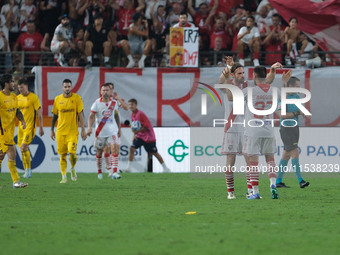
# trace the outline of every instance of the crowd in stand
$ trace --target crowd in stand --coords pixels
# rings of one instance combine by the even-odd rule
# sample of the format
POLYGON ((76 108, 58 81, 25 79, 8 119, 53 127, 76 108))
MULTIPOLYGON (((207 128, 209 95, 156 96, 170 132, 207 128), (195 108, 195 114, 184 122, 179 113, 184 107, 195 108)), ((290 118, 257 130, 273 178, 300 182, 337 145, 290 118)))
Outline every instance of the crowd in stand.
MULTIPOLYGON (((146 64, 153 66, 168 66, 170 62, 169 55, 169 27, 199 27, 199 42, 200 66, 214 65, 211 56, 215 54, 220 61, 226 55, 232 55, 238 58, 240 63, 244 65, 250 58, 255 66, 261 64, 270 65, 278 61, 286 61, 287 65, 305 61, 310 57, 304 53, 319 50, 318 45, 312 42, 301 32, 296 28, 298 20, 292 17, 287 24, 267 0, 257 1, 239 0, 69 0, 6 0, 2 5, 0 19, 0 51, 6 52, 13 51, 32 51, 51 52, 56 54, 55 64, 62 66, 84 66, 88 68, 94 65, 95 59, 99 59, 98 63, 109 68, 116 63, 119 50, 120 61, 128 68, 137 66, 142 69, 146 64), (271 52, 264 55, 264 51, 271 52), (282 55, 283 51, 287 53, 282 55)), ((21 64, 26 66, 43 65, 45 60, 42 55, 32 54, 22 63, 19 56, 7 54, 0 57, 0 66, 5 66, 8 70, 21 64)))

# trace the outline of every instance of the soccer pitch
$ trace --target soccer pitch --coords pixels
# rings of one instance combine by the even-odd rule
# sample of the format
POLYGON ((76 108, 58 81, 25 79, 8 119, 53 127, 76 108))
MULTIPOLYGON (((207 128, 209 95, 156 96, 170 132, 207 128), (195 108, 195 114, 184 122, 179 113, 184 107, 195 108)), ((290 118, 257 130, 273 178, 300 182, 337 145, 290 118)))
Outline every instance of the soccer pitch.
POLYGON ((191 178, 189 174, 122 174, 123 178, 119 180, 113 180, 106 177, 99 181, 96 174, 78 174, 77 182, 72 182, 68 173, 68 184, 58 184, 61 179, 60 174, 33 174, 33 178, 27 180, 29 187, 22 189, 13 189, 10 174, 0 174, 0 248, 0 254, 140 254, 329 254, 339 254, 340 218, 339 178, 305 179, 311 182, 311 187, 300 189, 295 178, 287 178, 283 181, 292 188, 278 190, 281 198, 273 201, 270 197, 269 182, 267 178, 260 179, 260 193, 263 200, 245 200, 246 182, 245 178, 235 178, 235 188, 236 200, 228 200, 225 179, 191 178), (185 215, 189 211, 197 214, 185 215))

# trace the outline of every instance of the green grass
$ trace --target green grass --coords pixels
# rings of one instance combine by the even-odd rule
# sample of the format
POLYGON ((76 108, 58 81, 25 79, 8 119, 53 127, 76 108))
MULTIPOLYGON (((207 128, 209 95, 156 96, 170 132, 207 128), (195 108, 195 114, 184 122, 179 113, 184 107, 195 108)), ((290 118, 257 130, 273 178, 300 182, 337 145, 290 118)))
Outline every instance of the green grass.
POLYGON ((12 189, 10 174, 0 174, 0 254, 144 254, 305 254, 339 254, 340 218, 339 179, 308 179, 312 185, 305 189, 298 188, 296 179, 285 179, 285 183, 293 188, 279 190, 280 200, 270 200, 269 179, 260 179, 260 188, 262 200, 246 200, 244 195, 246 188, 245 179, 235 179, 236 200, 228 200, 224 179, 216 179, 190 178, 190 174, 123 174, 123 178, 119 180, 108 179, 98 180, 96 174, 80 174, 77 182, 70 181, 66 184, 58 184, 61 178, 60 174, 33 174, 33 179, 28 179, 29 187, 22 189, 12 189), (196 211, 196 215, 184 215, 189 211, 196 211))

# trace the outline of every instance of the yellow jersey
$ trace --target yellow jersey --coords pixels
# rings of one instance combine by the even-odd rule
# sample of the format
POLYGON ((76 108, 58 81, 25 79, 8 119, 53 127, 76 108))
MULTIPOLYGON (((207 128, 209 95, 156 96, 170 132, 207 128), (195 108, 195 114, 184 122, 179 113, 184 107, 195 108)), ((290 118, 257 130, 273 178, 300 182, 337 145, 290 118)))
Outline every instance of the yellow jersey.
MULTIPOLYGON (((18 100, 18 107, 22 113, 24 117, 24 119, 26 123, 26 129, 31 130, 35 129, 36 127, 36 116, 37 116, 36 112, 41 106, 39 99, 35 94, 30 92, 27 96, 25 96, 21 94, 17 96, 18 100)), ((19 125, 19 128, 22 129, 22 125, 19 125)))
POLYGON ((56 132, 60 135, 79 135, 78 126, 78 114, 83 111, 83 104, 82 100, 80 96, 74 93, 72 93, 71 97, 65 98, 63 94, 60 95, 55 98, 53 107, 52 112, 54 115, 58 115, 58 123, 56 132))
POLYGON ((15 126, 16 114, 18 106, 17 96, 13 93, 12 93, 8 96, 3 93, 3 91, 0 91, 0 135, 6 135, 9 137, 13 136, 14 137, 15 126))

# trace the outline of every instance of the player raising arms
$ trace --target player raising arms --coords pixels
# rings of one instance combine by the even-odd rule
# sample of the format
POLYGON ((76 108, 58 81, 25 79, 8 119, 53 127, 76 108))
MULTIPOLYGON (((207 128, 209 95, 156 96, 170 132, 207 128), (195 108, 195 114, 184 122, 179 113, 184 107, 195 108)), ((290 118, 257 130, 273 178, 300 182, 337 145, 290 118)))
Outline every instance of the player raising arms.
MULTIPOLYGON (((244 139, 244 126, 238 125, 230 126, 230 121, 234 122, 241 123, 245 120, 243 115, 233 115, 232 111, 233 109, 233 102, 229 101, 226 92, 225 94, 225 89, 221 89, 224 95, 225 114, 225 118, 228 122, 226 123, 224 133, 222 144, 222 149, 221 154, 227 156, 226 169, 225 175, 226 183, 228 191, 228 199, 236 199, 234 192, 234 177, 233 168, 235 164, 236 160, 236 154, 242 154, 242 151, 244 139)), ((227 79, 229 82, 230 73, 233 78, 232 84, 236 86, 241 89, 247 88, 248 84, 245 80, 245 74, 243 66, 239 63, 233 63, 232 58, 227 56, 227 65, 231 67, 226 67, 222 73, 219 80, 220 84, 226 83, 227 79)), ((251 194, 252 190, 248 170, 246 173, 248 189, 247 196, 248 198, 251 194)), ((249 159, 247 155, 244 155, 244 156, 248 169, 249 165, 249 159)))
MULTIPOLYGON (((222 148, 221 155, 227 155, 227 159, 225 177, 228 190, 228 199, 236 199, 234 192, 234 174, 232 170, 236 161, 236 154, 242 154, 242 151, 244 143, 244 136, 245 128, 241 125, 230 126, 230 122, 239 123, 244 123, 244 115, 233 115, 233 103, 229 100, 225 89, 220 89, 224 93, 225 117, 228 121, 225 126, 224 135, 222 143, 222 148)), ((227 67, 223 70, 219 80, 219 84, 232 84, 243 90, 248 87, 254 87, 255 85, 253 81, 245 81, 244 68, 240 63, 234 63, 232 57, 226 57, 227 67), (230 81, 230 75, 231 75, 234 80, 230 81)), ((248 198, 252 195, 253 191, 250 179, 249 164, 249 157, 245 154, 244 156, 247 166, 246 176, 248 189, 246 197, 248 198)), ((281 63, 276 63, 271 66, 270 71, 266 78, 267 83, 272 83, 275 77, 276 68, 282 68, 281 63)))
MULTIPOLYGON (((277 178, 276 183, 277 188, 289 188, 289 186, 286 186, 282 181, 289 159, 292 158, 291 163, 301 188, 309 187, 310 183, 303 180, 301 173, 299 159, 299 149, 298 145, 299 137, 299 123, 298 116, 301 115, 304 117, 306 117, 299 109, 295 104, 289 104, 286 106, 287 110, 286 115, 281 115, 281 106, 280 101, 278 107, 278 112, 280 116, 280 134, 284 145, 284 149, 281 160, 279 164, 279 170, 277 178), (286 119, 294 119, 292 120, 286 120, 284 123, 285 126, 282 126, 282 121, 286 119)), ((282 77, 284 87, 300 87, 300 80, 295 77, 291 77, 291 69, 287 74, 283 74, 283 79, 282 77), (288 75, 288 81, 286 81, 284 77, 288 75)), ((287 99, 300 99, 299 95, 295 93, 287 93, 287 99)))
POLYGON ((18 106, 24 117, 26 124, 26 129, 23 129, 21 125, 19 125, 18 130, 18 136, 17 145, 21 148, 22 160, 25 173, 22 177, 27 178, 32 178, 31 163, 31 157, 30 152, 28 148, 35 136, 36 128, 36 118, 38 115, 39 123, 39 135, 42 136, 44 135, 43 124, 43 120, 40 102, 38 97, 33 93, 28 90, 28 81, 25 79, 20 79, 18 82, 18 89, 21 94, 17 96, 18 100, 18 106))
MULTIPOLYGON (((120 120, 118 112, 118 102, 110 97, 110 85, 107 83, 101 87, 101 98, 97 99, 94 103, 91 108, 91 112, 88 121, 88 127, 87 134, 89 137, 92 133, 92 125, 96 122, 95 140, 94 144, 97 150, 96 159, 97 166, 98 172, 98 179, 102 179, 102 155, 104 146, 110 147, 113 152, 115 149, 115 145, 119 143, 119 138, 121 135, 121 129, 120 120)), ((112 179, 118 179, 122 178, 115 170, 112 175, 112 179)), ((118 160, 118 154, 117 157, 118 160)))
MULTIPOLYGON (((120 137, 117 137, 117 141, 118 142, 114 143, 112 153, 110 159, 111 147, 112 146, 105 146, 104 149, 104 157, 106 165, 106 169, 107 168, 109 172, 108 177, 112 177, 113 173, 117 172, 118 166, 118 159, 120 147, 121 142, 120 137)), ((123 108, 124 110, 128 110, 128 106, 119 96, 117 92, 113 92, 114 90, 114 84, 110 82, 106 84, 108 84, 110 89, 110 98, 116 100, 118 104, 118 108, 117 109, 119 117, 119 119, 121 119, 120 117, 119 108, 123 108)))
POLYGON ((120 169, 121 172, 129 172, 131 171, 130 167, 133 160, 135 152, 139 147, 144 146, 145 150, 155 156, 161 164, 163 168, 163 172, 170 172, 170 169, 166 165, 161 156, 157 151, 155 134, 154 133, 153 127, 150 121, 145 114, 145 113, 137 109, 137 99, 130 99, 128 103, 129 103, 129 109, 132 111, 131 116, 132 121, 139 121, 142 127, 138 130, 134 130, 131 128, 132 132, 134 133, 132 146, 131 144, 130 148, 128 166, 124 169, 120 169))
POLYGON ((63 94, 60 95, 55 98, 52 111, 53 115, 50 137, 51 135, 52 140, 57 140, 57 151, 60 156, 60 165, 62 177, 61 183, 67 183, 67 163, 66 159, 67 153, 69 153, 71 166, 70 173, 71 171, 71 181, 77 181, 77 175, 74 168, 78 159, 76 153, 79 132, 78 129, 78 121, 81 128, 81 136, 84 141, 87 137, 84 125, 83 103, 80 96, 71 92, 72 88, 72 81, 66 78, 62 83, 63 94), (55 136, 54 127, 57 120, 58 120, 56 134, 55 136))
MULTIPOLYGON (((246 106, 245 121, 246 125, 245 129, 244 144, 242 153, 249 156, 250 172, 250 177, 253 190, 253 194, 247 199, 260 199, 259 190, 258 154, 260 153, 265 156, 267 164, 267 169, 270 182, 271 194, 273 199, 278 199, 278 193, 276 189, 276 166, 274 160, 274 155, 276 152, 276 145, 274 133, 274 128, 271 121, 265 119, 273 119, 272 113, 268 116, 256 115, 246 106), (248 125, 249 121, 252 122, 252 126, 248 125)), ((259 110, 268 110, 272 107, 273 101, 273 93, 274 89, 268 84, 266 84, 266 79, 267 71, 265 67, 261 66, 254 67, 254 81, 256 85, 252 90, 252 104, 262 108, 259 110)), ((233 101, 233 96, 230 90, 226 90, 229 101, 233 101)), ((248 101, 248 89, 244 89, 242 90, 245 100, 248 101)))
POLYGON ((0 167, 3 160, 6 154, 8 155, 8 166, 13 182, 13 188, 25 188, 28 184, 19 181, 19 176, 17 171, 15 159, 16 159, 16 152, 14 138, 15 124, 16 116, 22 124, 22 128, 25 129, 26 125, 24 118, 18 107, 18 103, 17 96, 11 91, 14 91, 14 81, 11 75, 5 74, 0 79, 0 83, 2 91, 0 93, 0 167))

